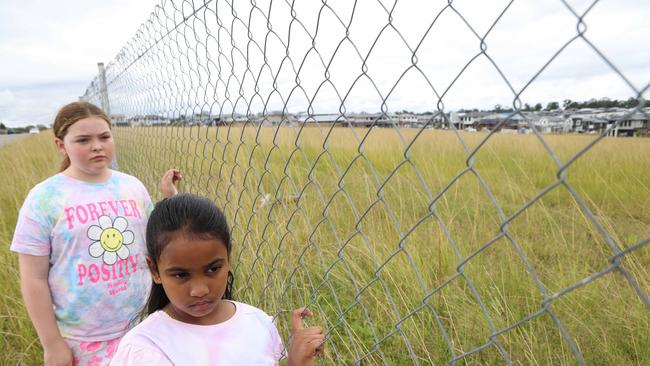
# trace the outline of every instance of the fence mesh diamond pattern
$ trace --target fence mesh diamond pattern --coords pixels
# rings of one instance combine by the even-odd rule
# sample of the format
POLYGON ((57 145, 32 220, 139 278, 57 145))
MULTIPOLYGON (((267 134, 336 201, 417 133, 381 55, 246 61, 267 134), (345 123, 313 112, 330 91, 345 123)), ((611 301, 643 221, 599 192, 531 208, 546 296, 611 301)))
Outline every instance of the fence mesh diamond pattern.
MULTIPOLYGON (((225 210, 232 229, 236 299, 258 306, 273 315, 285 339, 289 336, 287 311, 308 305, 316 315, 308 322, 321 325, 326 333, 324 364, 597 364, 604 361, 599 350, 603 336, 622 343, 618 360, 642 364, 647 357, 650 301, 648 187, 642 178, 624 178, 608 171, 618 164, 614 157, 643 150, 618 151, 620 144, 607 136, 632 114, 645 114, 645 86, 614 65, 618 54, 601 50, 588 31, 590 15, 609 5, 598 2, 545 1, 546 10, 559 16, 552 30, 539 26, 525 49, 517 46, 516 27, 536 27, 521 11, 534 5, 517 1, 496 2, 480 11, 462 1, 269 1, 164 1, 154 11, 138 32, 90 85, 82 98, 102 106, 111 114, 115 127, 119 168, 138 176, 155 192, 159 175, 169 167, 179 167, 185 176, 180 190, 208 196, 225 210), (638 103, 599 133, 588 135, 542 135, 521 113, 528 92, 547 82, 544 76, 570 60, 573 48, 585 49, 594 63, 624 86, 638 103), (486 132, 463 132, 444 105, 465 95, 492 95, 513 110, 486 132), (512 61, 533 49, 537 53, 526 71, 512 61), (523 135, 497 133, 515 121, 532 133, 523 135), (622 217, 607 197, 630 203, 622 217), (424 113, 393 113, 417 104, 424 113)), ((625 160, 633 173, 649 165, 641 160, 625 160)))

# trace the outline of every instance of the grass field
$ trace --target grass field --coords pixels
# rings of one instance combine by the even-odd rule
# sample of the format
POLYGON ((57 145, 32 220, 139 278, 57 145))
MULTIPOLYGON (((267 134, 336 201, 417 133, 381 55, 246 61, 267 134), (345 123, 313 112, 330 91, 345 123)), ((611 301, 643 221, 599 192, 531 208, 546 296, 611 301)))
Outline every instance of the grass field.
MULTIPOLYGON (((504 364, 504 356, 519 365, 578 365, 573 346, 589 365, 650 365, 650 312, 631 282, 647 297, 650 293, 650 245, 641 245, 620 258, 620 266, 629 276, 616 269, 596 278, 591 276, 611 268, 614 254, 650 238, 650 139, 604 138, 564 169, 562 182, 532 203, 532 198, 558 182, 559 167, 588 145, 596 136, 573 135, 543 136, 549 150, 533 135, 494 135, 484 142, 486 134, 432 130, 344 129, 245 127, 227 128, 181 127, 116 129, 119 168, 142 179, 157 199, 157 179, 167 167, 181 167, 185 178, 180 190, 207 195, 225 209, 233 231, 236 298, 257 306, 278 317, 281 333, 286 340, 290 308, 308 304, 316 315, 310 323, 322 325, 329 334, 323 364, 405 364, 444 364, 461 355, 460 365, 504 364)), ((6 173, 5 188, 0 193, 0 241, 8 249, 20 203, 33 185, 56 171, 58 158, 51 143, 51 134, 43 133, 0 148, 0 170, 6 173)), ((39 364, 42 352, 21 302, 15 256, 6 249, 1 252, 0 297, 2 350, 0 365, 39 364)))

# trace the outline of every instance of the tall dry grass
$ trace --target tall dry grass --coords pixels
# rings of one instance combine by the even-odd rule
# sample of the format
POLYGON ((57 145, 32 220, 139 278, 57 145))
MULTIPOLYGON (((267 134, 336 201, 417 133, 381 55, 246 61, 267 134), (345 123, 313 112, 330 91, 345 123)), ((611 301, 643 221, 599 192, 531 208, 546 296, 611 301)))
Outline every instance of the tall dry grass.
MULTIPOLYGON (((502 351, 517 365, 577 364, 575 357, 554 318, 561 324, 588 364, 650 364, 650 312, 618 270, 591 281, 589 277, 609 267, 614 254, 610 244, 621 250, 650 236, 650 141, 643 139, 603 139, 567 168, 565 182, 577 192, 577 201, 562 184, 519 212, 536 195, 557 181, 558 166, 584 148, 595 136, 543 136, 554 157, 533 135, 495 135, 484 141, 486 134, 425 130, 281 128, 236 126, 227 128, 181 127, 116 129, 119 167, 145 181, 155 198, 159 174, 171 165, 182 168, 185 178, 180 189, 209 196, 225 209, 233 230, 237 297, 276 315, 283 335, 287 337, 288 309, 308 303, 317 314, 312 321, 327 328, 329 337, 324 364, 339 362, 345 364, 361 359, 363 364, 411 364, 413 356, 423 364, 445 364, 454 355, 480 350, 464 358, 459 364, 502 364, 502 351), (544 292, 552 296, 586 279, 590 282, 550 302, 547 311, 491 339, 492 330, 502 330, 544 309, 544 292), (589 217, 593 215, 611 238, 606 240, 589 217), (481 144, 481 148, 470 158, 468 152, 481 144), (505 237, 502 233, 504 219, 508 219, 505 237)), ((18 172, 2 195, 2 242, 10 242, 16 211, 29 188, 54 170, 56 157, 52 149, 42 149, 46 137, 41 136, 1 149, 0 169, 18 172)), ((11 270, 2 276, 4 329, 8 362, 39 359, 39 347, 20 303, 14 256, 5 251, 1 258, 11 270)), ((650 248, 645 246, 623 257, 621 264, 647 296, 650 292, 650 248)))
POLYGON ((56 172, 57 166, 57 155, 52 141, 53 137, 51 133, 44 133, 37 135, 33 135, 0 147, 0 171, 3 175, 2 184, 0 191, 0 242, 3 248, 0 254, 0 324, 0 365, 35 365, 42 364, 42 351, 34 330, 24 308, 20 292, 17 256, 9 251, 18 212, 22 202, 33 185, 56 172))

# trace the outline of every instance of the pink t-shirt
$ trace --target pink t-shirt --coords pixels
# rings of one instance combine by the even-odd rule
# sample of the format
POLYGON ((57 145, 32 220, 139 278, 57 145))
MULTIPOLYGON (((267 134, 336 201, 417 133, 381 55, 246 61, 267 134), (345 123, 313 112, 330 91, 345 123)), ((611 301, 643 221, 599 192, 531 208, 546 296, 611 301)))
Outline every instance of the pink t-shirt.
POLYGON ((37 256, 49 256, 51 265, 48 279, 57 323, 63 337, 83 341, 99 341, 112 339, 122 336, 128 328, 130 322, 145 303, 151 283, 151 279, 145 260, 145 237, 146 223, 153 206, 147 190, 139 180, 127 174, 113 171, 110 179, 101 183, 92 183, 80 181, 59 173, 36 185, 27 196, 20 211, 11 247, 11 251, 37 256))
POLYGON ((205 326, 189 324, 172 319, 163 311, 154 312, 141 323, 128 332, 122 339, 111 362, 111 366, 226 365, 277 365, 285 353, 282 341, 271 317, 259 309, 243 303, 233 302, 236 307, 235 314, 228 320, 218 324, 205 326))

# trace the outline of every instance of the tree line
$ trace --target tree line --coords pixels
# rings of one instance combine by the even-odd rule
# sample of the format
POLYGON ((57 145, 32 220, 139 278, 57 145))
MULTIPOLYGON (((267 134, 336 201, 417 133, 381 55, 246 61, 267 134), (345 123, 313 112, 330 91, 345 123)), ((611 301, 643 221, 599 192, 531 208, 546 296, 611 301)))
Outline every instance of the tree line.
POLYGON ((48 128, 47 126, 41 124, 35 125, 31 125, 19 127, 7 127, 4 123, 0 121, 0 131, 2 131, 2 133, 15 134, 28 133, 31 129, 36 128, 40 131, 44 130, 48 128))
MULTIPOLYGON (((563 100, 561 109, 565 110, 589 108, 595 109, 612 108, 634 108, 640 104, 640 100, 631 97, 626 100, 621 100, 605 98, 599 99, 591 99, 587 101, 580 102, 569 99, 563 100)), ((531 106, 530 104, 526 103, 520 108, 521 111, 528 112, 551 111, 560 109, 560 103, 556 101, 551 101, 544 108, 542 103, 537 103, 531 106)), ((504 112, 512 112, 515 110, 511 107, 505 107, 499 104, 496 104, 493 109, 479 111, 483 111, 499 113, 504 112)), ((480 110, 475 108, 476 109, 460 109, 459 112, 477 112, 480 110)))

